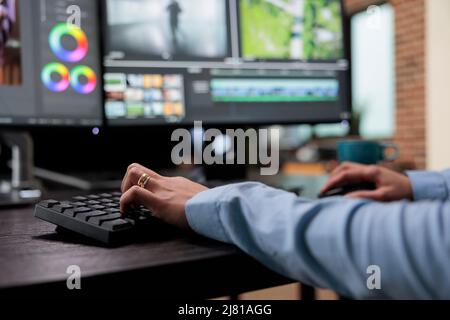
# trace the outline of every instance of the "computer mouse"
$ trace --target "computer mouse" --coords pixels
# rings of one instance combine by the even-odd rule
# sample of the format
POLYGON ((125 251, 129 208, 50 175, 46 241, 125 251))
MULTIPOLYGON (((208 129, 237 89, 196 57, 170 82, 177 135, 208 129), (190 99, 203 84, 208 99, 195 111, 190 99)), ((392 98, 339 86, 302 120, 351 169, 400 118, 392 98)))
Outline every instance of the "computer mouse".
POLYGON ((357 191, 368 191, 375 190, 376 188, 376 184, 368 182, 361 182, 363 183, 348 184, 332 189, 326 192, 319 195, 319 198, 326 198, 336 196, 344 196, 350 193, 357 191))

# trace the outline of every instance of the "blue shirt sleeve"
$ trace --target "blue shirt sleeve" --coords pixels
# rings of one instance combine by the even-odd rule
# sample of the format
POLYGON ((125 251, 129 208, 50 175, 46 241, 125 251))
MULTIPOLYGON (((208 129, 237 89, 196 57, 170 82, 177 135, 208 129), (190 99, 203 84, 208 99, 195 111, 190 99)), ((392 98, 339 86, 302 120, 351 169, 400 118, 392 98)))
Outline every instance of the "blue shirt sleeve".
POLYGON ((256 183, 244 183, 205 191, 189 201, 186 207, 188 221, 193 230, 207 237, 235 245, 273 270, 291 278, 317 287, 330 288, 347 297, 368 299, 377 298, 415 299, 450 298, 450 202, 411 202, 380 203, 367 200, 354 200, 337 197, 315 201, 298 198, 293 194, 278 190, 256 183), (367 272, 372 265, 380 268, 381 289, 371 290, 367 283, 371 275, 367 272))
POLYGON ((450 170, 441 172, 419 171, 410 171, 406 173, 410 179, 413 191, 414 200, 418 201, 423 200, 448 200, 450 196, 450 170))

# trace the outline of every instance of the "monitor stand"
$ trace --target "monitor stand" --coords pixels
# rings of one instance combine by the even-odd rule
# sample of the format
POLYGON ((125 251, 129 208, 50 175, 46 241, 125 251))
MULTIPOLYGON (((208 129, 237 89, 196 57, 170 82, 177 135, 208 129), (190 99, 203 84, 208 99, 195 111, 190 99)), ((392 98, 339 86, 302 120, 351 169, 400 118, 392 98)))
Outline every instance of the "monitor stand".
POLYGON ((31 136, 25 132, 0 132, 0 139, 7 147, 11 149, 12 157, 10 164, 11 170, 11 178, 6 181, 0 181, 0 207, 11 206, 18 206, 34 204, 40 200, 42 195, 41 186, 34 178, 33 172, 34 154, 33 142, 31 136))

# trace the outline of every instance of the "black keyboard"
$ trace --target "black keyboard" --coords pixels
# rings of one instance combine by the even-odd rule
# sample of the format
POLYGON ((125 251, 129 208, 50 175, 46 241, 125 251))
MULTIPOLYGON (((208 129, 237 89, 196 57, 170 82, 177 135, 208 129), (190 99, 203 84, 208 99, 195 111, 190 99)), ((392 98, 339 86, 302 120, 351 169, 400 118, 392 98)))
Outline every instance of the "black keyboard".
POLYGON ((71 201, 64 201, 48 200, 40 202, 35 209, 35 217, 42 219, 58 226, 57 231, 71 232, 79 234, 106 244, 113 245, 120 244, 131 241, 137 236, 143 233, 148 233, 159 229, 164 224, 152 216, 148 209, 142 208, 128 212, 123 215, 120 212, 120 201, 121 193, 115 192, 95 195, 81 196, 74 197, 71 201))

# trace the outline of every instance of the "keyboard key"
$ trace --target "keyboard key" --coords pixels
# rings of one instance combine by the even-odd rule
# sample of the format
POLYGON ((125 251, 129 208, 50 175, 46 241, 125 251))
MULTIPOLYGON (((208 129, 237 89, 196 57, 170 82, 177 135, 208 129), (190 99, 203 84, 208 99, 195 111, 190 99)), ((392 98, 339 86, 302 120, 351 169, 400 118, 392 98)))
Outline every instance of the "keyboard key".
POLYGON ((120 202, 121 197, 116 197, 112 198, 112 200, 116 202, 120 202))
POLYGON ((113 192, 112 195, 114 197, 121 197, 122 195, 122 193, 120 192, 113 192))
POLYGON ((90 195, 86 197, 91 200, 96 200, 100 199, 100 196, 96 195, 90 195))
POLYGON ((150 218, 147 216, 141 216, 143 215, 139 216, 137 220, 141 222, 144 221, 148 221, 150 218))
POLYGON ((102 198, 112 198, 113 196, 113 195, 108 193, 105 193, 98 195, 102 198))
POLYGON ((60 202, 55 200, 48 200, 41 202, 39 205, 46 208, 51 208, 55 206, 56 205, 60 204, 60 202))
POLYGON ((87 201, 86 204, 91 206, 94 205, 99 205, 100 203, 99 201, 93 200, 89 200, 91 201, 87 201))
POLYGON ((76 216, 77 219, 84 221, 89 221, 89 219, 96 217, 102 216, 106 216, 107 214, 106 212, 102 211, 90 211, 92 212, 87 212, 81 213, 76 216))
POLYGON ((78 196, 77 197, 73 197, 73 200, 82 202, 83 201, 87 201, 88 199, 86 197, 78 196))
POLYGON ((95 225, 100 226, 103 222, 108 221, 114 220, 122 218, 122 215, 119 213, 115 213, 117 214, 112 214, 104 215, 96 217, 90 218, 88 222, 95 225))
POLYGON ((81 208, 77 208, 65 211, 64 213, 72 217, 76 217, 77 215, 82 213, 91 212, 92 210, 88 208, 84 207, 79 207, 81 208))
POLYGON ((98 200, 102 203, 113 203, 113 200, 106 198, 98 200))
POLYGON ((107 207, 100 205, 94 205, 90 207, 93 209, 96 210, 103 210, 107 207))
POLYGON ((105 209, 104 211, 110 213, 115 213, 113 214, 117 213, 120 213, 120 210, 117 208, 107 208, 109 209, 105 209))
POLYGON ((83 202, 73 202, 69 204, 73 205, 71 206, 78 207, 84 207, 86 204, 83 202))
POLYGON ((117 219, 115 220, 107 221, 103 223, 102 223, 101 227, 109 230, 116 231, 131 228, 133 225, 129 222, 125 220, 121 219, 117 219))
POLYGON ((57 205, 52 208, 55 211, 60 213, 64 213, 66 210, 73 209, 74 207, 70 205, 66 204, 60 204, 62 205, 57 205))
POLYGON ((118 203, 109 203, 105 204, 106 207, 115 208, 121 207, 120 206, 120 204, 118 203))

